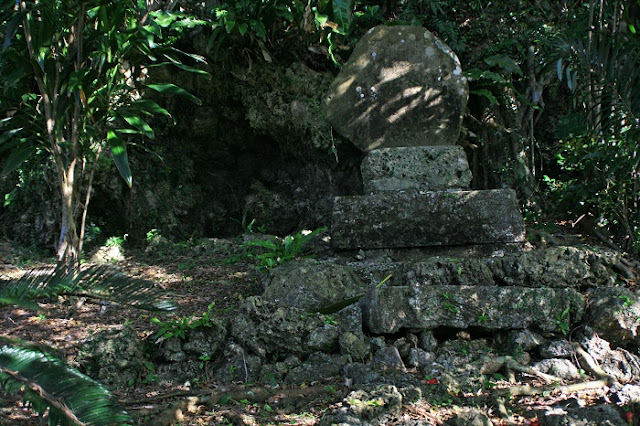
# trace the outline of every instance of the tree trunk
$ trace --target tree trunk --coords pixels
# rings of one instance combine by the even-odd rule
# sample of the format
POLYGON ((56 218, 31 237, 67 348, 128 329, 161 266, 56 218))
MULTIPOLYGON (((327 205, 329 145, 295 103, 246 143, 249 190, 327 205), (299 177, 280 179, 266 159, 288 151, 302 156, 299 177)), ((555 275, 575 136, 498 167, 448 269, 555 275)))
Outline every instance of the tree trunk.
POLYGON ((73 160, 66 169, 59 170, 60 175, 60 188, 62 197, 61 214, 61 231, 57 251, 57 260, 59 265, 65 265, 69 271, 73 270, 79 263, 79 248, 80 242, 76 225, 75 181, 74 177, 75 173, 75 160, 73 160))

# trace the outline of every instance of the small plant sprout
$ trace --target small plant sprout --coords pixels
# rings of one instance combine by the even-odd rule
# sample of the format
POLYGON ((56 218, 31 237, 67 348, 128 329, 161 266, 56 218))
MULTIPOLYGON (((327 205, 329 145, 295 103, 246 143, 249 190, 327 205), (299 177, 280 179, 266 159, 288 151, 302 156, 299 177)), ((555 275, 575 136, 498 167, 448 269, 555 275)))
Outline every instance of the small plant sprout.
POLYGON ((211 356, 206 354, 204 354, 200 356, 199 357, 200 362, 199 367, 200 369, 204 369, 204 368, 208 362, 209 361, 211 360, 211 356))
POLYGON ((157 240, 161 237, 160 232, 159 230, 154 228, 155 229, 152 229, 146 233, 146 239, 147 243, 151 243, 156 240, 157 240))
POLYGON ((329 315, 325 315, 324 318, 324 324, 329 325, 337 325, 338 323, 333 316, 329 315))
POLYGON ((446 292, 442 295, 445 300, 445 301, 443 305, 445 310, 455 314, 457 314, 460 312, 460 308, 456 305, 456 303, 453 297, 450 293, 446 292))
POLYGON ((455 314, 458 314, 460 311, 460 309, 452 303, 448 302, 445 302, 444 305, 445 310, 455 314))
POLYGON ((567 318, 571 307, 567 307, 561 314, 556 315, 556 319, 555 323, 558 328, 562 333, 562 334, 566 336, 569 332, 569 324, 567 318))
POLYGON ((118 236, 113 236, 108 238, 105 244, 106 247, 119 247, 121 248, 123 244, 126 240, 128 238, 128 234, 124 234, 122 237, 118 236))
POLYGON ((314 237, 328 228, 322 227, 312 231, 304 230, 300 231, 294 235, 289 235, 282 239, 274 237, 266 240, 252 241, 247 242, 243 246, 253 251, 253 253, 249 253, 248 257, 256 258, 259 262, 257 269, 262 271, 266 271, 283 263, 290 261, 299 257, 304 246, 314 237))
POLYGON ((622 309, 627 308, 633 305, 634 303, 634 301, 629 297, 625 295, 619 295, 618 298, 619 299, 623 302, 622 309))
POLYGON ((216 302, 212 302, 208 307, 206 312, 203 313, 201 318, 196 318, 193 316, 189 316, 167 321, 162 321, 154 316, 150 321, 156 324, 160 327, 157 333, 157 340, 161 341, 169 339, 173 337, 177 337, 181 339, 186 339, 186 335, 187 331, 202 327, 213 327, 214 321, 212 310, 216 302))

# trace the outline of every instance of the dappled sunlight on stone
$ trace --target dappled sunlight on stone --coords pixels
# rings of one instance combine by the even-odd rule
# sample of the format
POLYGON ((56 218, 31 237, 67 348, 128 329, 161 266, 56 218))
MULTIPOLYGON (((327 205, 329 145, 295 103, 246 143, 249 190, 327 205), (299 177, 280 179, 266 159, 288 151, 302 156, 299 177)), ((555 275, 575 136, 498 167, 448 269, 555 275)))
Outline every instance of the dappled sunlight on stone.
POLYGON ((468 95, 467 80, 462 74, 459 61, 451 49, 423 28, 406 26, 375 27, 363 37, 327 92, 324 103, 325 111, 334 128, 363 151, 384 147, 453 144, 458 136, 468 95), (429 56, 429 60, 424 60, 425 51, 429 56), (441 125, 441 120, 447 121, 445 125, 441 125))

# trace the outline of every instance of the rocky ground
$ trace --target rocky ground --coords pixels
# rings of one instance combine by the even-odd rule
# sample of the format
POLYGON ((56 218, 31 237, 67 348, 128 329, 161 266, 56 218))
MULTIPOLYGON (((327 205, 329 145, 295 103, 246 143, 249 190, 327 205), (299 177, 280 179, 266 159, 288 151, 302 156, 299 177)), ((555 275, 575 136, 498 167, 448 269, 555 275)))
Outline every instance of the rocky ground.
MULTIPOLYGON (((566 321, 560 312, 549 321, 555 330, 535 329, 506 330, 485 328, 487 312, 473 314, 478 323, 465 328, 447 326, 427 331, 404 326, 392 333, 372 335, 362 312, 372 312, 370 308, 336 307, 328 311, 285 307, 276 303, 272 291, 261 298, 266 284, 275 282, 274 276, 259 269, 266 262, 268 250, 245 246, 247 240, 262 241, 262 236, 233 240, 199 240, 176 244, 160 241, 144 250, 128 252, 116 265, 132 276, 152 280, 177 302, 179 309, 169 316, 160 317, 125 307, 86 304, 71 316, 67 300, 50 300, 40 304, 42 309, 36 312, 13 307, 0 308, 0 335, 51 346, 57 355, 107 384, 139 424, 321 424, 384 424, 393 425, 465 424, 634 425, 640 412, 640 368, 637 355, 637 340, 622 341, 597 333, 586 323, 566 321), (105 342, 115 343, 117 355, 99 355, 95 349, 105 342)), ((614 297, 631 313, 638 311, 634 262, 621 262, 608 255, 597 257, 604 269, 597 270, 591 261, 589 280, 607 279, 601 286, 623 292, 614 297)), ((41 424, 17 397, 1 395, 0 424, 41 424)), ((39 263, 24 264, 14 248, 3 246, 2 280, 12 279, 39 263)), ((535 233, 538 250, 554 244, 573 245, 577 254, 588 252, 579 236, 560 233, 553 236, 535 233)), ((305 253, 321 261, 334 255, 320 242, 305 253)), ((457 315, 454 293, 441 308, 457 315)), ((334 263, 364 260, 361 252, 334 263)), ((449 268, 463 281, 462 269, 449 268)), ((396 286, 391 280, 380 286, 396 286)), ((576 283, 575 291, 586 292, 576 283)), ((570 287, 572 277, 565 273, 570 287)))

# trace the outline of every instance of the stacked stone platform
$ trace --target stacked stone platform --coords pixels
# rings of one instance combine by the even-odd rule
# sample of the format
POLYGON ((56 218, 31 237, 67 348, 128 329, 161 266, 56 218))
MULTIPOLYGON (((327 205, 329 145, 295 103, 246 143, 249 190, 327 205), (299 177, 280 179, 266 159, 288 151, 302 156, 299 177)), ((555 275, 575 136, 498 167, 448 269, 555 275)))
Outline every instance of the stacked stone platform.
POLYGON ((325 110, 334 128, 367 154, 361 166, 364 194, 336 197, 332 216, 332 243, 335 249, 356 249, 405 248, 519 243, 524 241, 524 226, 514 191, 507 189, 470 191, 471 174, 464 150, 456 144, 468 95, 468 86, 455 53, 426 29, 418 27, 374 27, 359 42, 348 62, 335 79, 324 101, 325 110))

